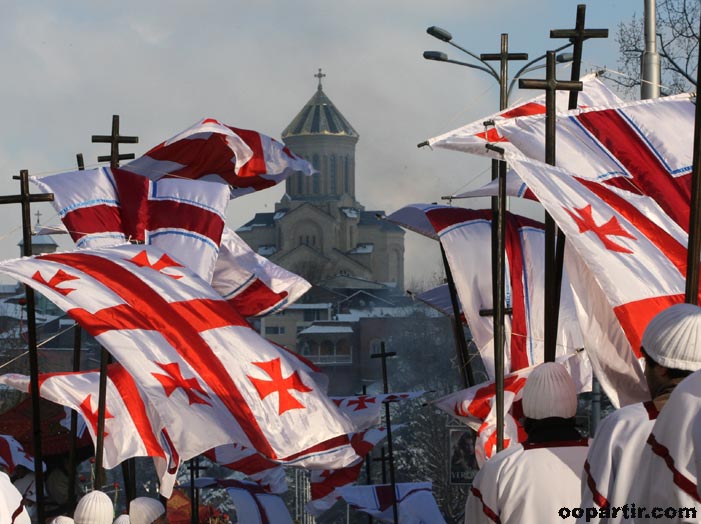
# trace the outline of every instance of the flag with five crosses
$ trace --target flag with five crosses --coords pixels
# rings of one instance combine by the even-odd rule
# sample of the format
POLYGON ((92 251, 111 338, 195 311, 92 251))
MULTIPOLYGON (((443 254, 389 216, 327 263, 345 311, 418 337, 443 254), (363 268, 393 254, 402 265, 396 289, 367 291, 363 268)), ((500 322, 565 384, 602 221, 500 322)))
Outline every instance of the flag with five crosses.
POLYGON ((424 394, 424 391, 406 392, 375 395, 364 395, 340 397, 330 397, 341 411, 347 415, 355 427, 355 431, 361 431, 380 424, 381 422, 381 411, 385 402, 391 402, 416 399, 424 394))
POLYGON ((345 436, 352 431, 351 423, 322 392, 301 364, 257 334, 234 309, 205 282, 181 264, 153 246, 128 245, 101 250, 86 250, 46 255, 1 262, 0 271, 34 288, 67 312, 120 362, 134 378, 149 402, 155 406, 173 441, 177 441, 181 459, 186 460, 216 446, 233 442, 255 449, 268 458, 282 462, 316 457, 345 465, 358 459, 345 436))

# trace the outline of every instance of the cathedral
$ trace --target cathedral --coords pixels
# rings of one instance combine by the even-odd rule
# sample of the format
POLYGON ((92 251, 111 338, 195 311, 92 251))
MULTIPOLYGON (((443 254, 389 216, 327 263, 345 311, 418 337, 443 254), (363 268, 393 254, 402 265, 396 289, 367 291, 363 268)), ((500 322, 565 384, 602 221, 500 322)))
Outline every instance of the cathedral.
POLYGON ((355 148, 360 136, 322 90, 323 75, 319 69, 317 90, 282 133, 282 140, 292 151, 308 160, 317 171, 313 176, 295 175, 286 180, 286 193, 276 205, 274 213, 258 213, 236 231, 254 250, 277 264, 306 278, 312 283, 331 289, 383 289, 392 293, 403 294, 404 278, 404 230, 381 219, 383 211, 368 211, 355 198, 355 148))

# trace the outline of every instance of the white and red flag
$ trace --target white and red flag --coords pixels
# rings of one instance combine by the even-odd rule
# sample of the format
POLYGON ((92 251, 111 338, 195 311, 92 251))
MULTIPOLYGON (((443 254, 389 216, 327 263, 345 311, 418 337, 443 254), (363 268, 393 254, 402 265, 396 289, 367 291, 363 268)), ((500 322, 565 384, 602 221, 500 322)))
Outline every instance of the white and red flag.
POLYGON ((59 174, 31 180, 42 191, 54 194, 53 204, 78 248, 98 248, 122 244, 129 242, 154 245, 176 257, 207 281, 211 281, 217 259, 225 221, 225 213, 229 200, 227 188, 221 184, 195 180, 169 179, 157 182, 121 169, 100 168, 59 174))
MULTIPOLYGON (((527 183, 567 237, 565 266, 572 278, 572 285, 588 353, 597 376, 614 405, 624 405, 647 398, 645 382, 639 360, 642 334, 649 320, 662 309, 684 300, 688 236, 681 224, 676 223, 680 216, 688 216, 689 204, 679 201, 675 220, 657 203, 671 195, 659 195, 655 198, 617 187, 608 180, 595 181, 530 159, 508 157, 509 161, 527 183)), ((679 181, 669 176, 667 182, 679 181)))
MULTIPOLYGON (((446 524, 440 512, 432 493, 432 482, 416 482, 414 483, 399 483, 395 485, 395 490, 398 513, 398 520, 403 524, 446 524)), ((394 522, 393 513, 393 506, 392 485, 347 486, 340 488, 339 492, 344 500, 353 508, 368 514, 380 522, 390 524, 394 522)))
POLYGON ((256 484, 229 479, 217 481, 217 485, 226 489, 234 504, 238 521, 242 524, 294 524, 282 497, 269 493, 256 484))
POLYGON ((217 447, 204 453, 207 458, 224 467, 243 473, 260 486, 266 491, 272 493, 285 493, 288 487, 284 468, 278 463, 263 456, 251 448, 234 443, 217 447))
POLYGON ((320 389, 301 364, 257 334, 234 309, 205 282, 190 270, 153 246, 128 245, 101 250, 87 250, 46 255, 1 262, 0 271, 34 288, 67 312, 120 362, 134 378, 150 403, 158 407, 161 418, 178 449, 181 459, 186 460, 216 446, 235 442, 255 449, 270 459, 285 461, 311 457, 333 458, 335 463, 349 464, 357 458, 346 438, 353 426, 320 389))
POLYGON ((230 228, 225 228, 222 236, 219 254, 214 270, 211 286, 234 307, 244 317, 268 315, 282 310, 299 299, 312 286, 305 279, 277 265, 256 253, 237 235, 230 228))
MULTIPOLYGON (((493 322, 491 316, 482 316, 479 311, 492 309, 491 246, 492 210, 477 210, 433 204, 412 204, 387 216, 388 220, 424 235, 439 240, 445 251, 463 311, 490 378, 494 379, 493 322)), ((505 226, 506 256, 506 272, 505 279, 507 307, 512 307, 511 317, 505 317, 505 371, 515 371, 543 361, 544 306, 544 227, 541 222, 507 212, 505 226)), ((558 357, 571 354, 584 346, 566 273, 563 277, 557 352, 558 357)))
MULTIPOLYGON (((353 447, 360 458, 353 464, 346 467, 311 471, 310 480, 310 500, 305 506, 308 512, 317 517, 332 507, 340 497, 338 490, 341 487, 354 484, 360 475, 364 464, 364 459, 376 445, 386 438, 387 432, 385 428, 380 427, 371 429, 352 435, 351 440, 353 447)), ((394 430, 399 428, 395 425, 394 430)))
MULTIPOLYGON (((11 476, 13 476, 18 465, 33 471, 35 466, 34 457, 25 451, 21 443, 10 435, 0 435, 0 464, 7 472, 11 476)), ((42 464, 43 470, 47 468, 42 464)))
POLYGON ((355 431, 359 432, 381 423, 381 411, 385 402, 392 402, 415 399, 423 395, 425 391, 418 391, 414 392, 409 392, 382 394, 376 395, 364 395, 340 397, 330 397, 341 411, 346 414, 354 425, 355 431))
MULTIPOLYGON (((145 401, 135 381, 120 364, 109 364, 107 375, 103 467, 110 470, 131 457, 153 457, 160 484, 160 493, 166 497, 170 497, 176 478, 179 461, 177 451, 160 418, 158 410, 145 401)), ((41 397, 74 410, 80 414, 95 444, 97 440, 98 401, 100 371, 39 374, 39 392, 41 397)), ((30 392, 30 377, 16 374, 0 375, 0 383, 4 384, 24 392, 30 392)))
POLYGON ((282 144, 270 137, 255 131, 231 127, 211 118, 205 118, 180 133, 156 146, 137 159, 124 165, 123 169, 157 180, 166 177, 213 180, 227 184, 230 188, 232 198, 271 187, 296 173, 310 175, 315 171, 310 163, 292 152, 282 144))

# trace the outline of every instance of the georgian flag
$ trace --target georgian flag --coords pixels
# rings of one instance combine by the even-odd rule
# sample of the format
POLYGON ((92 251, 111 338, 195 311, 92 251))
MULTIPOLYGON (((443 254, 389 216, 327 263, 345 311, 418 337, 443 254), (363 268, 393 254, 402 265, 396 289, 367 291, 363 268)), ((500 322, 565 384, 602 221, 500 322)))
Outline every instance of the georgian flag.
POLYGON ((153 148, 142 156, 123 166, 123 169, 157 180, 163 178, 176 178, 213 180, 230 186, 232 198, 271 187, 297 172, 309 176, 315 171, 310 163, 292 152, 282 144, 270 137, 254 131, 227 126, 212 118, 207 118, 199 121, 189 128, 153 148))
MULTIPOLYGON (((7 472, 10 476, 14 475, 17 466, 22 466, 34 472, 34 457, 25 451, 21 443, 10 435, 0 435, 0 464, 7 472)), ((42 463, 43 471, 47 467, 42 463)))
POLYGON ((177 442, 181 460, 186 460, 216 446, 235 442, 255 449, 268 458, 284 462, 306 458, 348 465, 357 458, 346 437, 353 429, 350 422, 321 391, 298 360, 293 359, 256 333, 235 310, 204 281, 184 266, 153 246, 128 245, 101 250, 88 250, 46 255, 1 262, 0 271, 34 288, 63 309, 114 356, 134 378, 150 404, 158 407, 159 413, 173 441, 177 442))
MULTIPOLYGON (((129 458, 146 456, 153 457, 156 471, 160 481, 160 493, 166 497, 170 497, 176 478, 179 461, 177 450, 160 418, 158 409, 146 402, 135 381, 120 364, 110 364, 108 368, 107 378, 103 465, 104 469, 112 469, 129 458)), ((39 390, 41 397, 77 411, 85 423, 95 446, 97 441, 99 383, 100 371, 86 372, 54 373, 40 374, 39 379, 39 390)), ((0 375, 0 383, 25 392, 30 392, 30 377, 16 374, 0 375)))
POLYGON ((219 254, 216 263, 212 280, 212 287, 234 307, 244 317, 269 315, 282 310, 299 299, 312 286, 305 279, 277 265, 256 253, 237 235, 230 228, 225 228, 222 236, 219 254))
POLYGON ((288 486, 284 468, 278 463, 266 458, 251 448, 234 443, 216 447, 203 454, 212 461, 226 468, 243 473, 267 492, 279 494, 287 491, 288 486))
POLYGON ((339 397, 330 397, 342 413, 347 415, 354 425, 356 431, 362 431, 381 423, 381 410, 385 402, 391 402, 416 399, 424 394, 424 390, 415 392, 410 392, 383 394, 377 395, 366 395, 339 397))
POLYGON ((293 524, 292 519, 284 502, 280 496, 269 493, 254 483, 226 479, 217 481, 217 485, 226 489, 235 506, 238 522, 244 524, 293 524))
POLYGON ((432 482, 416 482, 414 483, 399 483, 395 485, 395 496, 393 497, 391 485, 348 486, 339 489, 340 496, 354 509, 365 512, 380 522, 390 524, 394 522, 393 511, 393 498, 397 500, 398 518, 402 524, 445 524, 445 520, 441 514, 432 493, 432 482))
POLYGON ((54 194, 53 204, 65 226, 78 248, 100 248, 131 242, 156 246, 176 257, 207 281, 211 281, 217 259, 225 221, 225 212, 229 201, 227 188, 219 183, 193 180, 171 179, 156 181, 123 170, 104 168, 59 174, 31 180, 41 191, 54 194))
MULTIPOLYGON (((414 204, 405 207, 388 216, 388 220, 441 242, 451 269, 463 311, 490 378, 494 378, 493 320, 491 316, 482 316, 479 311, 492 308, 491 249, 492 210, 476 210, 432 204, 414 204)), ((505 371, 515 371, 543 361, 544 297, 544 227, 541 222, 507 212, 505 225, 506 253, 506 307, 512 307, 512 315, 504 318, 505 336, 505 371)), ((557 352, 558 356, 569 355, 584 346, 566 273, 563 277, 557 352)))
MULTIPOLYGON (((569 239, 565 256, 565 266, 570 276, 579 317, 592 365, 606 393, 616 406, 645 400, 648 394, 639 360, 642 334, 649 320, 662 309, 684 300, 688 236, 684 228, 657 203, 675 198, 675 194, 661 193, 654 198, 618 187, 609 180, 595 181, 565 170, 543 164, 538 161, 510 156, 508 160, 526 182, 569 239)), ((677 217, 688 215, 689 203, 678 200, 677 217)), ((681 135, 669 141, 668 151, 677 147, 671 142, 688 140, 681 135)), ((663 121, 658 124, 663 130, 668 124, 663 121)), ((679 182, 678 176, 665 182, 679 182)), ((587 168, 581 168, 587 177, 587 168)))

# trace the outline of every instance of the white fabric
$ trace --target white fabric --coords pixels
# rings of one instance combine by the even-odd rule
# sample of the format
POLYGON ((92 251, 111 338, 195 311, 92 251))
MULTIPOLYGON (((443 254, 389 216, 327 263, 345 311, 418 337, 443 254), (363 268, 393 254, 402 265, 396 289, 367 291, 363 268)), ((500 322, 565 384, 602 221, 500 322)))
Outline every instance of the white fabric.
MULTIPOLYGON (((17 466, 22 466, 34 472, 35 466, 34 457, 26 452, 20 442, 10 435, 0 435, 0 467, 4 467, 10 475, 13 475, 17 466)), ((45 465, 42 461, 42 467, 45 472, 46 468, 45 465)))
POLYGON ((287 479, 284 469, 281 465, 262 456, 253 449, 234 443, 216 447, 205 454, 211 460, 224 467, 243 473, 267 491, 277 494, 286 492, 288 488, 287 479))
POLYGON ((423 395, 425 391, 418 391, 414 392, 408 392, 374 395, 367 395, 336 397, 330 397, 342 412, 348 417, 354 425, 354 432, 359 432, 380 424, 385 401, 389 402, 415 399, 423 395))
POLYGON ((12 524, 30 524, 30 518, 25 507, 23 509, 22 497, 21 493, 12 484, 8 475, 4 472, 0 471, 0 522, 12 524))
POLYGON ((311 447, 352 431, 351 424, 316 385, 297 359, 293 359, 260 336, 204 281, 151 246, 120 246, 101 251, 80 251, 7 261, 0 264, 0 271, 36 288, 45 296, 76 318, 84 329, 112 353, 135 379, 152 404, 158 407, 159 413, 183 461, 218 445, 234 442, 253 447, 270 458, 283 461, 311 456, 348 464, 357 458, 349 443, 330 450, 310 451, 311 447))
MULTIPOLYGON (((631 489, 641 481, 636 472, 638 465, 642 463, 642 455, 649 435, 657 416, 657 411, 652 402, 636 403, 620 408, 606 417, 597 428, 595 437, 591 443, 584 469, 581 476, 581 508, 622 507, 629 503, 644 504, 642 500, 631 498, 631 489)), ((585 522, 623 522, 624 516, 622 512, 615 517, 605 519, 588 515, 585 522)), ((582 518, 577 521, 582 524, 586 519, 582 518)))
POLYGON ((151 524, 157 519, 165 513, 166 509, 160 501, 149 497, 137 497, 130 502, 129 507, 129 518, 130 524, 151 524))
POLYGON ((75 524, 112 524, 114 517, 114 510, 112 502, 108 495, 101 491, 96 490, 87 493, 79 500, 74 513, 74 517, 75 524))
MULTIPOLYGON (((414 483, 399 483, 395 485, 395 496, 397 501, 398 521, 403 524, 446 524, 440 512, 431 491, 433 485, 429 482, 416 482, 414 483)), ((368 514, 381 523, 394 523, 391 485, 370 485, 368 486, 347 486, 339 488, 340 496, 352 507, 368 514)))
POLYGON ((650 321, 643 334, 642 345, 647 355, 659 364, 667 368, 694 371, 701 368, 701 309, 696 305, 684 303, 685 304, 676 304, 660 312, 650 321))
MULTIPOLYGON (((637 485, 631 496, 635 500, 644 501, 647 507, 696 508, 696 516, 691 515, 677 516, 675 522, 685 523, 698 522, 701 515, 701 492, 699 480, 701 475, 701 371, 697 371, 685 379, 675 388, 654 424, 651 434, 640 458, 635 476, 637 485)), ((653 518, 641 518, 635 522, 653 523, 661 520, 653 518)))
POLYGON ((282 498, 277 495, 256 491, 254 486, 248 489, 245 483, 237 483, 238 487, 227 487, 227 491, 233 502, 235 507, 238 520, 241 524, 294 524, 288 510, 282 498))
POLYGON ((515 445, 498 453, 482 467, 474 479, 467 499, 465 513, 465 524, 474 524, 498 522, 502 524, 541 524, 545 522, 560 522, 559 509, 564 507, 571 508, 578 507, 580 500, 580 475, 587 453, 587 447, 582 441, 580 445, 539 447, 525 450, 522 444, 515 445))
POLYGON ((522 402, 524 415, 530 419, 539 420, 551 417, 570 418, 575 416, 577 409, 577 399, 575 385, 567 370, 562 364, 555 362, 544 362, 535 367, 529 375, 522 392, 522 402))
POLYGON ((312 286, 305 279, 273 263, 256 253, 237 235, 230 228, 225 228, 222 236, 219 254, 212 279, 212 287, 223 297, 235 306, 243 316, 263 316, 281 311, 299 299, 312 286))

